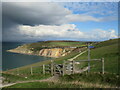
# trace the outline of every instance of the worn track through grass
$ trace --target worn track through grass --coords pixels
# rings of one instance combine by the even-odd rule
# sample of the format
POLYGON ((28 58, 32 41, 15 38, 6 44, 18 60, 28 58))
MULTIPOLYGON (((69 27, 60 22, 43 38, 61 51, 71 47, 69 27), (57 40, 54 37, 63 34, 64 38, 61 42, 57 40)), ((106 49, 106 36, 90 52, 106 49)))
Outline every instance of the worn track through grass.
POLYGON ((40 80, 34 80, 24 81, 20 81, 15 83, 11 83, 6 85, 4 85, 1 87, 0 88, 8 87, 16 84, 26 83, 35 82, 39 82, 37 83, 42 82, 52 83, 52 82, 56 84, 60 84, 61 83, 65 85, 69 84, 76 85, 81 85, 85 87, 89 87, 102 88, 118 88, 114 86, 100 84, 96 83, 89 83, 81 81, 70 81, 72 82, 62 81, 60 80, 58 75, 56 76, 54 76, 46 79, 40 80))

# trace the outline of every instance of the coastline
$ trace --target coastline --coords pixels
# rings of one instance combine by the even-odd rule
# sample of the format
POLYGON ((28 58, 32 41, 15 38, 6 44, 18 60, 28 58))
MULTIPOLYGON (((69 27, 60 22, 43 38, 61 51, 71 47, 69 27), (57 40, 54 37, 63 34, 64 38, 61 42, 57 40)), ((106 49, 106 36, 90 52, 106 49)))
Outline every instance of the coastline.
POLYGON ((33 53, 24 53, 14 49, 9 49, 11 50, 5 50, 8 52, 21 54, 28 55, 32 55, 45 57, 58 58, 60 57, 58 57, 46 56, 41 55, 33 53))
MULTIPOLYGON (((31 55, 38 56, 47 57, 45 58, 50 57, 49 61, 48 59, 43 60, 45 61, 40 61, 30 64, 22 66, 7 70, 6 71, 16 70, 18 68, 22 69, 20 68, 26 68, 32 66, 47 64, 51 62, 51 60, 58 61, 62 60, 60 61, 62 61, 66 59, 66 57, 71 57, 71 55, 70 53, 74 54, 75 53, 74 50, 76 48, 68 48, 66 49, 65 47, 63 51, 61 48, 53 48, 50 50, 51 49, 45 50, 47 48, 44 49, 43 47, 43 51, 41 48, 41 53, 40 55, 40 51, 33 50, 33 48, 29 48, 25 45, 19 45, 21 46, 17 46, 16 48, 6 50, 6 52, 16 53, 26 55, 31 55), (51 57, 46 55, 52 55, 56 56, 61 55, 60 57, 51 57), (62 54, 65 54, 63 57, 62 54), (68 55, 69 53, 70 55, 68 55), (64 53, 61 53, 62 52, 64 53), (44 56, 45 55, 47 56, 44 56), (60 58, 61 57, 63 58, 60 58)), ((77 51, 76 53, 78 53, 77 51)))
POLYGON ((32 55, 41 56, 37 54, 27 53, 20 52, 14 49, 9 49, 11 50, 5 50, 8 52, 21 54, 28 55, 32 55))

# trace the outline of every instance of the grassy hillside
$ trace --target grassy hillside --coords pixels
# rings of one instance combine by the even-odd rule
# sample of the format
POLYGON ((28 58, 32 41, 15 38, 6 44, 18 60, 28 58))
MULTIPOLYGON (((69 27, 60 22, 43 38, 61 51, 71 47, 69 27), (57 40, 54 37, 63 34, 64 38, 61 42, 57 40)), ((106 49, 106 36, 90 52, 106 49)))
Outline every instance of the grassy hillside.
MULTIPOLYGON (((105 71, 108 72, 114 73, 118 73, 118 62, 119 58, 118 60, 119 55, 118 46, 118 39, 114 39, 112 40, 101 42, 98 44, 93 46, 95 46, 95 49, 91 49, 91 59, 97 59, 104 58, 105 60, 105 71)), ((101 62, 93 61, 91 63, 92 68, 91 66, 91 71, 95 72, 96 71, 101 71, 101 62)), ((87 59, 87 52, 85 53, 76 59, 77 60, 83 59, 87 59)), ((81 66, 87 66, 88 63, 87 62, 83 62, 82 61, 81 66)))
POLYGON ((97 48, 98 47, 103 47, 115 44, 116 44, 120 43, 118 42, 120 39, 111 39, 106 41, 100 42, 94 46, 97 48))
POLYGON ((25 83, 17 84, 6 88, 69 88, 67 87, 72 88, 81 88, 84 86, 80 85, 81 86, 77 85, 69 84, 65 83, 67 84, 62 83, 58 83, 48 82, 28 82, 30 83, 25 83))
POLYGON ((96 84, 100 84, 98 85, 102 84, 103 86, 107 85, 112 86, 119 86, 120 80, 119 81, 120 76, 116 74, 104 73, 106 74, 95 73, 91 72, 93 73, 84 73, 78 74, 66 75, 59 78, 63 81, 74 82, 72 81, 84 82, 96 84))
MULTIPOLYGON (((106 73, 105 74, 95 73, 91 73, 85 74, 87 73, 80 73, 82 74, 78 74, 66 75, 59 78, 59 81, 54 80, 52 81, 39 82, 37 81, 35 82, 19 83, 15 85, 7 87, 5 88, 114 88, 118 87, 118 86, 120 82, 119 77, 120 79, 119 75, 106 73)), ((18 78, 18 80, 22 81, 24 80, 25 82, 25 79, 19 78, 18 78)), ((40 80, 39 78, 36 80, 40 80)), ((17 78, 16 76, 13 77, 17 78)), ((33 80, 35 79, 30 79, 33 80)), ((28 78, 27 80, 29 80, 28 78)))
POLYGON ((50 82, 30 82, 28 83, 22 83, 7 87, 5 88, 73 88, 71 89, 76 88, 115 88, 115 86, 111 85, 113 86, 109 85, 104 84, 106 85, 100 84, 87 83, 83 82, 82 83, 80 82, 56 82, 58 83, 50 82))

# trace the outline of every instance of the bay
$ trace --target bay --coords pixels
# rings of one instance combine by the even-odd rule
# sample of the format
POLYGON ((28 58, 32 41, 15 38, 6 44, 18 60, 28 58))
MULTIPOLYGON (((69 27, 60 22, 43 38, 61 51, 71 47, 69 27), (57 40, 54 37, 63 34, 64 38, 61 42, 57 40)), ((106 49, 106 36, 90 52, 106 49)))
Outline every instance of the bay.
POLYGON ((27 65, 31 64, 45 60, 49 60, 53 58, 40 56, 31 55, 27 55, 15 53, 7 52, 6 50, 12 49, 15 48, 20 45, 25 44, 24 42, 3 42, 2 45, 2 69, 3 71, 15 68, 27 65))

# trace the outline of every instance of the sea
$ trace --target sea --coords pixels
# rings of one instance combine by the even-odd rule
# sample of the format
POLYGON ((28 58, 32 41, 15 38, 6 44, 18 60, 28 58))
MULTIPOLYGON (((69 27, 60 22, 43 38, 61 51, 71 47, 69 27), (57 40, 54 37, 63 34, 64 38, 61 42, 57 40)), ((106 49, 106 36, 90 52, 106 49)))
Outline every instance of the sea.
POLYGON ((17 47, 18 46, 23 45, 21 44, 25 44, 28 42, 2 42, 2 71, 8 70, 11 69, 16 68, 27 65, 35 63, 46 60, 50 60, 54 58, 40 56, 30 55, 21 54, 8 52, 5 50, 13 49, 17 47))

